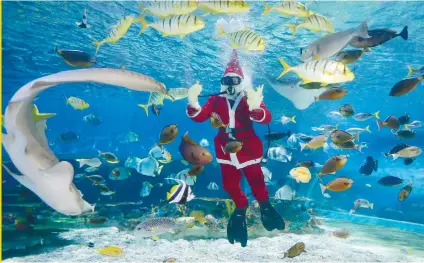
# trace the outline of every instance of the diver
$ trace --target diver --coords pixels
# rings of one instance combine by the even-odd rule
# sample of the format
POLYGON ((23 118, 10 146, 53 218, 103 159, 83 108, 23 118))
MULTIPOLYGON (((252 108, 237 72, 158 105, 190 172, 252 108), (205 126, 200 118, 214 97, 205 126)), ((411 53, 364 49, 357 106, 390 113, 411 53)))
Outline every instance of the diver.
POLYGON ((76 25, 81 28, 86 28, 88 27, 87 20, 87 10, 85 7, 84 12, 81 22, 76 22, 76 25))
POLYGON ((246 178, 251 188, 253 195, 260 204, 261 218, 264 228, 270 231, 275 229, 284 230, 285 226, 284 221, 270 203, 266 186, 260 164, 263 152, 263 145, 253 128, 253 122, 267 124, 271 122, 271 114, 262 101, 259 108, 250 110, 245 92, 244 76, 238 60, 237 51, 233 50, 232 57, 227 66, 224 75, 221 79, 221 93, 209 97, 205 105, 201 107, 198 102, 198 97, 201 91, 201 86, 193 86, 189 91, 189 103, 187 107, 187 115, 196 122, 202 122, 211 118, 212 113, 216 113, 221 119, 224 124, 228 124, 227 128, 220 128, 218 133, 214 140, 216 159, 221 168, 224 189, 235 203, 236 207, 228 223, 227 230, 227 237, 230 243, 239 242, 243 248, 247 245, 246 211, 248 204, 248 199, 242 190, 241 186, 242 172, 246 178), (228 142, 236 140, 242 143, 242 149, 236 153, 225 152, 225 147, 228 142))

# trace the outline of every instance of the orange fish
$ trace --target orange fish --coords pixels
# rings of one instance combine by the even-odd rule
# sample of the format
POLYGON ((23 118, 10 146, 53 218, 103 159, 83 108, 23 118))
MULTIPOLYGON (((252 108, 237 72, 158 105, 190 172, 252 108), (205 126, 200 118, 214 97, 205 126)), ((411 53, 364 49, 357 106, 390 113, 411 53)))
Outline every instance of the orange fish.
POLYGON ((322 195, 327 190, 338 192, 344 191, 348 189, 352 186, 353 182, 354 181, 350 179, 345 177, 340 177, 330 182, 325 186, 322 184, 320 184, 322 195))

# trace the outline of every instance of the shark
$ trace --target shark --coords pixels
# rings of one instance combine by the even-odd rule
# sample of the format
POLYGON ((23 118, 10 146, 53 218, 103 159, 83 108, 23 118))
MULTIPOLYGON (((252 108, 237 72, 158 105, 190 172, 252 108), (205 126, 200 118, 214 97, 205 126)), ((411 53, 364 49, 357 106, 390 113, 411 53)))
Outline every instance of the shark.
POLYGON ((306 89, 301 86, 302 82, 297 80, 278 81, 274 81, 267 77, 266 79, 269 84, 272 88, 282 96, 291 101, 296 108, 300 110, 304 110, 308 108, 312 104, 315 102, 315 97, 318 97, 326 88, 318 89, 306 89))
POLYGON ((2 138, 2 143, 12 162, 19 172, 15 172, 3 165, 7 172, 24 186, 33 192, 44 202, 56 211, 65 215, 78 215, 89 212, 94 212, 95 206, 83 199, 83 194, 77 188, 73 182, 74 174, 74 167, 68 162, 59 160, 49 148, 45 132, 47 119, 55 114, 40 114, 34 106, 33 101, 42 91, 60 84, 83 82, 90 82, 101 83, 129 89, 139 91, 166 93, 165 85, 150 77, 134 72, 121 69, 101 68, 94 68, 65 71, 38 78, 19 88, 8 103, 4 116, 4 126, 7 132, 2 138))

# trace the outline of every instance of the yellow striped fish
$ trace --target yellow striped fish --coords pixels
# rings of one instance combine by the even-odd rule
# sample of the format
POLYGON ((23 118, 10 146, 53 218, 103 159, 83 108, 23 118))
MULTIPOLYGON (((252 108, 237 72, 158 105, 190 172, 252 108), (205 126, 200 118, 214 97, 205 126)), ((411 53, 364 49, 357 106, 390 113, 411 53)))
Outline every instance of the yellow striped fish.
POLYGON ((148 115, 148 108, 152 105, 163 105, 163 102, 165 98, 166 94, 159 93, 155 92, 151 92, 148 100, 147 104, 138 104, 138 106, 144 109, 146 113, 147 117, 148 115))
POLYGON ((278 76, 277 80, 283 76, 288 72, 293 71, 302 79, 305 84, 313 82, 317 82, 322 83, 322 86, 325 86, 329 84, 346 82, 354 80, 354 73, 345 65, 343 63, 329 60, 316 60, 301 64, 297 66, 293 67, 289 65, 282 59, 279 60, 285 70, 278 76))
POLYGON ((90 105, 88 103, 81 99, 76 97, 70 96, 72 97, 66 98, 65 96, 66 100, 66 105, 68 105, 68 104, 73 108, 77 110, 82 110, 87 109, 90 105))
POLYGON ((122 19, 118 21, 118 23, 113 26, 107 38, 101 41, 94 41, 93 44, 96 45, 96 55, 99 50, 101 45, 107 43, 115 44, 113 43, 115 43, 123 37, 128 31, 132 24, 138 21, 138 19, 136 19, 132 16, 129 15, 122 19))
POLYGON ((169 0, 165 1, 161 0, 159 1, 155 1, 151 2, 146 8, 139 2, 140 8, 144 11, 149 11, 153 14, 160 17, 162 19, 172 15, 183 15, 191 13, 197 9, 197 2, 194 0, 169 0))
POLYGON ((220 36, 227 35, 229 41, 233 48, 241 48, 245 50, 246 51, 261 51, 265 49, 265 43, 264 39, 255 32, 250 30, 242 30, 230 33, 226 33, 221 25, 220 27, 219 25, 219 32, 217 36, 218 37, 220 36))
POLYGON ((300 24, 296 25, 291 24, 287 24, 285 25, 293 30, 292 35, 295 36, 297 29, 301 28, 305 28, 310 30, 316 33, 317 32, 319 31, 334 32, 334 27, 331 21, 322 15, 316 14, 313 15, 308 17, 300 24))
POLYGON ((217 14, 230 14, 234 13, 247 12, 249 9, 249 5, 245 2, 241 0, 214 0, 210 1, 199 1, 198 8, 208 12, 208 13, 204 15, 208 15, 210 13, 217 14))
POLYGON ((296 2, 292 0, 285 0, 284 2, 277 6, 273 7, 269 6, 266 2, 264 5, 265 5, 265 9, 263 15, 265 15, 271 11, 272 10, 274 10, 284 15, 285 16, 293 15, 297 17, 308 17, 314 14, 313 12, 306 8, 303 4, 296 2))
POLYGON ((186 15, 182 15, 170 16, 164 19, 148 24, 146 20, 141 16, 139 17, 142 27, 139 34, 140 34, 145 30, 150 27, 155 29, 163 34, 163 36, 178 35, 182 38, 186 35, 202 29, 204 28, 205 24, 200 18, 191 14, 186 15))

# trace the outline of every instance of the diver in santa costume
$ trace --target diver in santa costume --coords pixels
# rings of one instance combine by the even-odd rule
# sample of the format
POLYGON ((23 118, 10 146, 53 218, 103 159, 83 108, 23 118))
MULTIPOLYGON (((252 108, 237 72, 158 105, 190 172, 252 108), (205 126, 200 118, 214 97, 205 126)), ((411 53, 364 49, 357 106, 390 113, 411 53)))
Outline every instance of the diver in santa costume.
POLYGON ((207 120, 211 117, 212 113, 216 113, 227 127, 220 129, 214 140, 216 159, 221 168, 224 189, 234 201, 236 208, 229 221, 227 229, 227 236, 230 243, 239 242, 244 248, 247 244, 246 209, 248 205, 248 199, 242 190, 241 185, 242 173, 246 177, 253 195, 260 204, 261 218, 264 227, 269 231, 276 229, 282 230, 285 228, 284 221, 271 205, 268 198, 268 194, 260 164, 263 152, 263 145, 253 128, 253 122, 264 124, 270 123, 272 116, 261 100, 254 108, 249 104, 245 93, 244 76, 238 60, 237 53, 233 50, 232 57, 221 80, 221 94, 209 97, 205 105, 201 107, 198 102, 198 97, 202 89, 200 85, 193 86, 189 91, 189 103, 187 107, 187 115, 196 122, 202 122, 207 120), (227 142, 236 140, 242 143, 242 149, 235 153, 224 152, 227 142))

